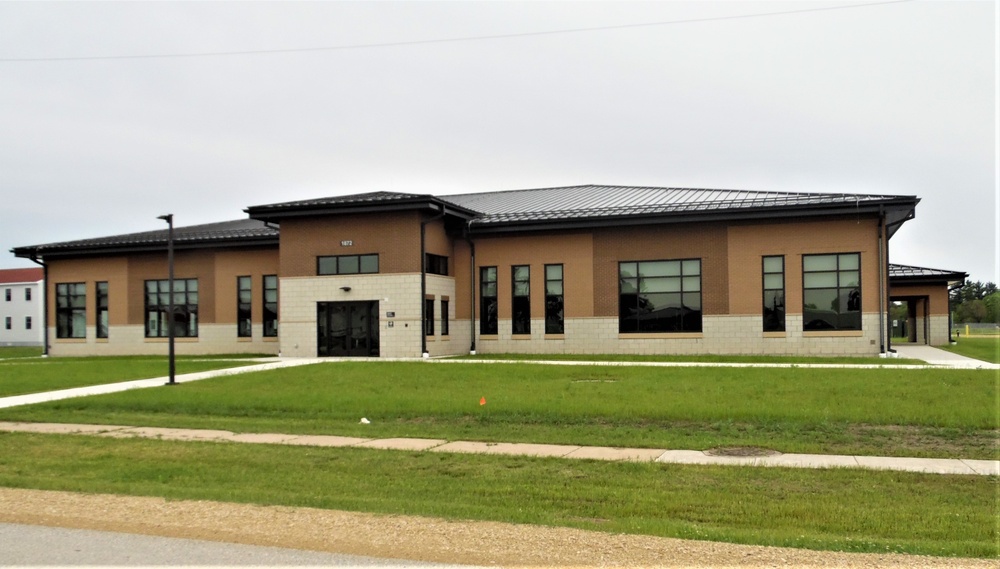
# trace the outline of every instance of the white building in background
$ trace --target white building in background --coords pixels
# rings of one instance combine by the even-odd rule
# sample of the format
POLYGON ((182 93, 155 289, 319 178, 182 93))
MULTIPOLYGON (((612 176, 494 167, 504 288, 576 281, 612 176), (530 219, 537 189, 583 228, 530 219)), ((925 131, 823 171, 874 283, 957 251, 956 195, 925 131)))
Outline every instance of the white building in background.
POLYGON ((44 321, 44 271, 40 268, 29 268, 25 269, 0 269, 0 346, 39 346, 43 345, 44 321))

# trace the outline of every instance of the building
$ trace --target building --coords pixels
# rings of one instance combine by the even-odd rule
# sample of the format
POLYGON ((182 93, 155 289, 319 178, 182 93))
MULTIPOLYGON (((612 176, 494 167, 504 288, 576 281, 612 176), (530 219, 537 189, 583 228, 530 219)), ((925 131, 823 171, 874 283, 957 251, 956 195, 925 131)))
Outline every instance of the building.
MULTIPOLYGON (((888 311, 890 297, 889 238, 913 215, 919 199, 913 196, 794 193, 588 185, 443 196, 382 192, 252 206, 245 210, 250 219, 175 229, 175 325, 179 353, 280 353, 286 356, 437 356, 469 353, 798 354, 877 355, 890 349, 888 311)), ((48 272, 50 350, 53 355, 162 353, 167 334, 166 229, 142 233, 15 248, 13 254, 44 263, 48 272)), ((940 299, 937 293, 926 295, 929 314, 938 314, 940 299)))
POLYGON ((29 268, 25 269, 8 269, 0 270, 0 290, 4 295, 0 305, 0 346, 41 346, 43 342, 44 321, 43 272, 42 268, 29 268))

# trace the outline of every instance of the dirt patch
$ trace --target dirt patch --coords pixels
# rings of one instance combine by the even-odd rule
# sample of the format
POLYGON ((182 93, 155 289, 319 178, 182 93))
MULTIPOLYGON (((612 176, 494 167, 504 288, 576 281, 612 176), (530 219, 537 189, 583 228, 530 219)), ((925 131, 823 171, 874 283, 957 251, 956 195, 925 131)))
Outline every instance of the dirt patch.
POLYGON ((487 522, 460 522, 410 516, 367 514, 306 508, 274 507, 202 501, 168 501, 164 499, 0 488, 0 521, 176 537, 422 561, 510 567, 761 567, 954 568, 996 568, 995 560, 958 559, 888 554, 854 554, 694 541, 633 535, 618 535, 582 530, 487 522))
POLYGON ((959 456, 966 458, 975 455, 997 457, 1000 452, 1000 430, 991 429, 971 430, 918 426, 854 424, 846 426, 846 434, 859 441, 871 441, 877 445, 884 445, 889 440, 895 448, 903 448, 918 451, 924 455, 937 457, 948 456, 959 456))
POLYGON ((709 449, 703 452, 708 455, 715 456, 750 457, 777 456, 783 453, 776 450, 752 446, 737 446, 735 447, 722 447, 709 449))

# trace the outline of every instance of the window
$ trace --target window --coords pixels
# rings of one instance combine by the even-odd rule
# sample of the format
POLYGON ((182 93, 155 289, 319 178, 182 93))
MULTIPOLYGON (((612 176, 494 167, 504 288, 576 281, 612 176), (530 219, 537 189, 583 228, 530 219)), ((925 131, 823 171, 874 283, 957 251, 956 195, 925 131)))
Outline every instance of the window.
POLYGON ((441 299, 441 336, 449 336, 449 299, 441 299))
POLYGON ((812 255, 803 255, 803 330, 810 331, 835 330, 861 330, 860 259, 860 253, 846 253, 844 254, 812 255))
POLYGON ((32 296, 31 293, 31 288, 25 288, 24 291, 25 301, 31 301, 32 296))
POLYGON ((563 308, 564 304, 563 289, 563 264, 545 265, 545 334, 564 334, 564 313, 563 308))
POLYGON ((447 276, 448 274, 448 257, 429 253, 425 253, 425 273, 447 276))
POLYGON ((785 332, 784 256, 763 256, 762 261, 763 283, 763 332, 785 332))
POLYGON ((434 299, 432 298, 425 299, 424 324, 424 331, 425 335, 432 336, 434 335, 434 299))
POLYGON ((5 292, 5 300, 9 303, 12 299, 12 289, 6 287, 5 292))
POLYGON ((58 283, 56 287, 56 338, 86 338, 86 294, 85 283, 58 283))
POLYGON ((12 328, 12 317, 6 317, 5 320, 5 326, 6 330, 11 330, 12 328))
MULTIPOLYGON (((174 314, 174 336, 179 337, 198 337, 198 279, 175 279, 173 292, 174 314)), ((168 316, 170 296, 168 279, 146 281, 146 297, 145 301, 146 319, 146 337, 169 337, 168 316)))
POLYGON ((325 256, 317 258, 317 275, 371 274, 379 272, 378 254, 368 254, 366 255, 357 255, 325 256))
POLYGON ((498 314, 497 310, 498 306, 497 287, 497 268, 495 267, 481 267, 480 272, 480 301, 480 334, 498 334, 498 314))
POLYGON ((620 285, 619 320, 621 333, 693 332, 702 332, 701 263, 701 259, 630 262, 619 262, 620 285))
POLYGON ((276 337, 278 334, 278 280, 276 275, 264 275, 263 280, 263 337, 276 337))
POLYGON ((109 328, 109 303, 108 282, 96 282, 96 307, 97 311, 96 328, 96 338, 108 338, 109 328))
POLYGON ((241 276, 237 278, 237 333, 238 337, 252 337, 252 285, 250 276, 241 276))
POLYGON ((32 328, 32 317, 26 315, 25 320, 25 330, 31 330, 32 328))
POLYGON ((525 265, 512 267, 512 333, 515 335, 523 335, 530 334, 530 267, 525 265))

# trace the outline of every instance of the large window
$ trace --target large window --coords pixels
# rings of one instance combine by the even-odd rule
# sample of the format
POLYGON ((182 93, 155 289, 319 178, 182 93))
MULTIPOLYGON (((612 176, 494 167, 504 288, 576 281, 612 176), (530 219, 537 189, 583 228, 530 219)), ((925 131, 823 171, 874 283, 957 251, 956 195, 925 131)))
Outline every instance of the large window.
POLYGON ((530 267, 526 265, 512 266, 512 334, 517 335, 525 335, 530 334, 530 267))
POLYGON ((239 276, 237 279, 237 333, 238 337, 252 337, 252 280, 250 276, 239 276))
POLYGON ((264 275, 263 280, 263 337, 276 337, 278 334, 278 279, 276 275, 264 275))
POLYGON ((429 253, 425 253, 425 273, 447 276, 448 274, 448 257, 429 253))
MULTIPOLYGON (((174 314, 174 337, 198 337, 198 279, 175 279, 173 292, 174 314)), ((145 282, 146 290, 145 308, 146 314, 146 337, 169 337, 168 320, 168 314, 170 298, 169 284, 167 278, 162 280, 150 280, 145 282)))
POLYGON ((480 272, 480 333, 493 335, 498 333, 498 321, 497 272, 497 267, 481 267, 480 272))
POLYGON ((323 275, 371 274, 379 272, 379 260, 377 254, 368 254, 364 255, 352 255, 330 256, 317 257, 317 275, 323 275))
POLYGON ((545 265, 545 334, 564 334, 564 310, 563 265, 559 264, 545 265))
POLYGON ((56 287, 56 338, 86 338, 86 283, 58 283, 56 287))
POLYGON ((701 259, 688 259, 682 260, 619 262, 619 282, 620 286, 619 319, 621 333, 692 332, 702 332, 701 259))
POLYGON ((861 304, 860 253, 843 253, 845 254, 803 255, 803 330, 810 331, 835 330, 861 330, 861 304))
POLYGON ((96 338, 109 338, 109 295, 108 282, 97 282, 95 287, 96 307, 96 338))
POLYGON ((763 286, 763 332, 785 332, 785 294, 784 271, 784 256, 764 256, 762 260, 763 286))

